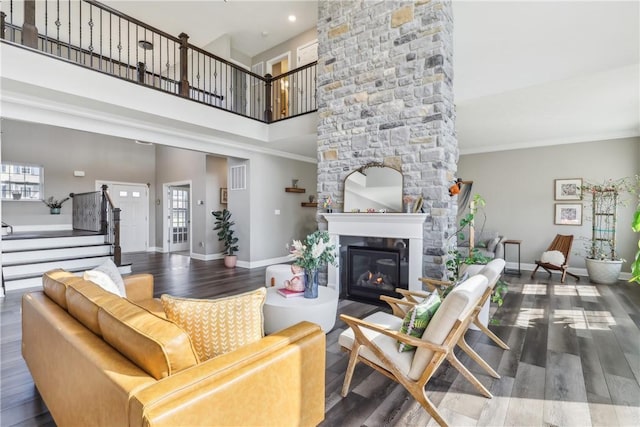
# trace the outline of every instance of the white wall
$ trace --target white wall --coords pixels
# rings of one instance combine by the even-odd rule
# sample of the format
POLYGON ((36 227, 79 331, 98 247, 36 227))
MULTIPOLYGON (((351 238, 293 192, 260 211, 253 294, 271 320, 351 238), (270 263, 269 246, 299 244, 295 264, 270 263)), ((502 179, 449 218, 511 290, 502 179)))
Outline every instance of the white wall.
MULTIPOLYGON (((252 58, 251 65, 254 65, 260 62, 267 61, 291 51, 291 62, 289 65, 289 71, 298 67, 297 60, 297 48, 317 39, 317 28, 313 28, 302 33, 297 36, 282 43, 268 50, 257 55, 252 58)), ((265 74, 266 72, 266 63, 265 65, 265 74)))
MULTIPOLYGON (((554 225, 554 204, 559 202, 554 200, 554 179, 579 178, 596 182, 611 178, 615 179, 640 174, 640 137, 528 149, 514 150, 461 156, 458 165, 458 177, 474 181, 472 193, 482 195, 486 201, 486 230, 496 230, 510 238, 523 240, 521 247, 523 263, 533 263, 548 246, 556 234, 572 234, 577 238, 581 236, 589 237, 591 233, 591 222, 586 220, 589 215, 588 204, 583 200, 585 218, 582 226, 572 226, 554 225)), ((617 236, 619 254, 628 261, 623 265, 623 271, 630 271, 629 261, 633 260, 637 247, 638 236, 631 232, 630 226, 635 205, 632 201, 627 207, 619 209, 617 236)), ((571 267, 584 268, 583 243, 574 240, 570 261, 571 267)), ((515 247, 509 247, 508 261, 514 261, 515 247)))

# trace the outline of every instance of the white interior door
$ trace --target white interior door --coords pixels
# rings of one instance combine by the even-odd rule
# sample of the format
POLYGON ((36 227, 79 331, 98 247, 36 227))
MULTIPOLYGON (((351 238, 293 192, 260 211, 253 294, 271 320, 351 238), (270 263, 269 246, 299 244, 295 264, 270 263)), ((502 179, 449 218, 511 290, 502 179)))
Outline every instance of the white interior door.
POLYGON ((169 216, 169 252, 190 250, 190 186, 170 186, 168 190, 168 195, 167 199, 169 204, 168 208, 169 216))
POLYGON ((148 221, 148 189, 146 185, 128 184, 108 184, 109 188, 109 193, 116 207, 121 208, 120 237, 121 247, 123 253, 145 251, 147 250, 148 221))

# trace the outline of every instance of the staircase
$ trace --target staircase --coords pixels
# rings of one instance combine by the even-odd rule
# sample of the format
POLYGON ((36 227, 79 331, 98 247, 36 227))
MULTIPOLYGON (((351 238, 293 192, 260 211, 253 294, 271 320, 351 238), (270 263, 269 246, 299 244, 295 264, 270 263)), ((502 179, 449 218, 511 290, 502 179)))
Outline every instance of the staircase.
MULTIPOLYGON (((2 271, 4 283, 4 290, 8 292, 27 288, 38 287, 42 285, 42 274, 47 271, 58 268, 80 273, 93 268, 112 258, 110 244, 104 244, 105 236, 100 233, 69 231, 63 232, 16 233, 8 236, 3 236, 2 243, 2 271)), ((131 265, 119 267, 121 274, 131 273, 131 265)))

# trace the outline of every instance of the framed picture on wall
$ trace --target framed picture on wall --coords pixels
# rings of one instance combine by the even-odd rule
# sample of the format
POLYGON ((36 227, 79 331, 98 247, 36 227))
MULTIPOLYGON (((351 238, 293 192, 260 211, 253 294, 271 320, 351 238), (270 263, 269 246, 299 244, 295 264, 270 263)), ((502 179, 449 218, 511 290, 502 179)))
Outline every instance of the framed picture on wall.
POLYGON ((555 203, 555 219, 554 223, 557 225, 582 225, 582 210, 583 206, 581 203, 575 204, 563 204, 555 203))
POLYGON ((554 188, 555 200, 561 201, 562 200, 581 200, 582 198, 581 186, 582 186, 582 178, 576 178, 574 179, 558 179, 554 180, 554 188))
POLYGON ((227 188, 220 188, 220 203, 223 204, 227 204, 227 198, 228 194, 227 192, 227 188))

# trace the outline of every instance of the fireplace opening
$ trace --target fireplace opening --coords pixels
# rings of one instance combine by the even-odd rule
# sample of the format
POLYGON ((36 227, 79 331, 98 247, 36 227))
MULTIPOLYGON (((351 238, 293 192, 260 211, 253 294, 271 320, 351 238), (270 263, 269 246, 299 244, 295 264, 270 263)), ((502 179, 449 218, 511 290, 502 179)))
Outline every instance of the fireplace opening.
POLYGON ((347 253, 346 292, 348 298, 380 303, 379 295, 387 295, 395 297, 402 297, 394 290, 398 288, 408 289, 406 281, 401 279, 406 278, 407 262, 402 260, 400 249, 353 246, 347 246, 347 253), (401 274, 404 268, 405 274, 401 274))

